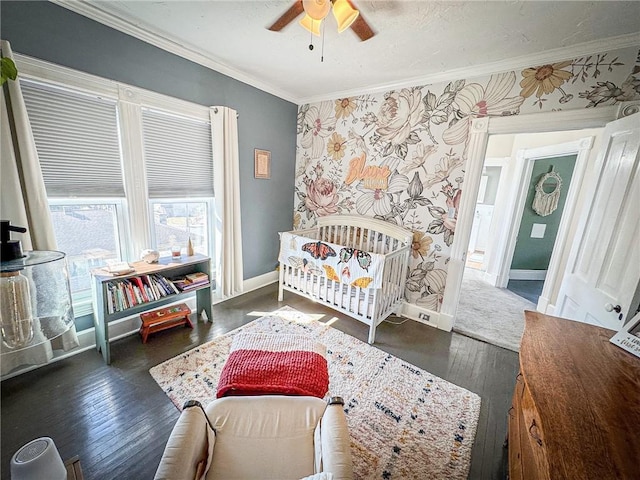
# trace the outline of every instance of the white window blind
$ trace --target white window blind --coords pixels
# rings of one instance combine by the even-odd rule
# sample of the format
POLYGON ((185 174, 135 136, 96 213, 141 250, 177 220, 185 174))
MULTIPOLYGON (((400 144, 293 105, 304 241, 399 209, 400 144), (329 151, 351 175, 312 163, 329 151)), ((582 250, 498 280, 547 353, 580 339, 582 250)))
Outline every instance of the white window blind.
POLYGON ((48 197, 124 197, 123 182, 116 101, 99 97, 43 85, 33 82, 22 80, 21 86, 41 165, 45 185, 48 197))
POLYGON ((211 125, 207 122, 144 108, 142 113, 144 152, 147 177, 148 193, 150 198, 214 197, 211 125))

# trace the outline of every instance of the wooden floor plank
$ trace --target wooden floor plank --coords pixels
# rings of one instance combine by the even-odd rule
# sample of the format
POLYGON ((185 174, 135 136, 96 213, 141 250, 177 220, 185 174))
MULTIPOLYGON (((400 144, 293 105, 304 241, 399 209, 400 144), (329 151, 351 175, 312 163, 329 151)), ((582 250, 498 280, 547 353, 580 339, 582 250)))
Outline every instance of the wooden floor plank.
MULTIPOLYGON (((9 459, 20 446, 39 436, 52 436, 64 460, 79 455, 85 478, 98 480, 119 479, 152 480, 168 436, 180 413, 147 372, 149 368, 251 321, 286 304, 306 313, 321 315, 321 322, 337 317, 333 326, 363 341, 367 340, 368 328, 361 323, 290 293, 286 293, 284 302, 277 302, 277 285, 272 285, 213 306, 213 323, 194 323, 194 329, 174 329, 152 334, 145 345, 137 335, 112 342, 112 365, 107 367, 94 349, 1 382, 1 478, 9 480, 9 459)), ((518 368, 518 354, 454 333, 444 332, 413 321, 395 317, 378 328, 375 346, 444 379, 478 394, 482 399, 480 420, 472 453, 470 479, 502 479, 506 477, 505 457, 502 445, 507 426, 507 414, 518 368)))

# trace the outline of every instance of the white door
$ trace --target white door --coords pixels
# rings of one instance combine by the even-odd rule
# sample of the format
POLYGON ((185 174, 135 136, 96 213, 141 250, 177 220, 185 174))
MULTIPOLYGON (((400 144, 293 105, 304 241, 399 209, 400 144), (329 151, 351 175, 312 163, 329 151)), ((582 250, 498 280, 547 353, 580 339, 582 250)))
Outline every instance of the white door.
POLYGON ((592 204, 584 213, 576 234, 559 294, 556 310, 558 316, 618 330, 629 316, 634 314, 632 302, 640 280, 640 171, 639 166, 640 114, 634 114, 608 124, 603 133, 603 143, 596 166, 597 177, 591 191, 592 204))
POLYGON ((487 248, 487 242, 489 235, 491 221, 494 209, 494 205, 480 204, 476 208, 476 218, 478 223, 477 232, 477 237, 475 245, 475 250, 478 251, 485 252, 487 248))

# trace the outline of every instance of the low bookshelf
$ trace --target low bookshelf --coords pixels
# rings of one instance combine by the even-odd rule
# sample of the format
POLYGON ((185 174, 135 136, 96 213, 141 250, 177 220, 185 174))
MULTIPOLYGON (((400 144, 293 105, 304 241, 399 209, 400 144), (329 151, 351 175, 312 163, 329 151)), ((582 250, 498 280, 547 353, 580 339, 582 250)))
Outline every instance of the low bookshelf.
POLYGON ((157 263, 150 264, 142 261, 131 263, 133 271, 124 275, 112 275, 101 269, 93 271, 93 298, 96 347, 107 364, 111 363, 109 340, 109 322, 134 315, 195 295, 198 315, 204 311, 211 320, 211 281, 184 288, 180 283, 173 280, 205 274, 211 278, 210 257, 197 254, 192 256, 183 256, 177 259, 172 257, 160 258, 157 263))

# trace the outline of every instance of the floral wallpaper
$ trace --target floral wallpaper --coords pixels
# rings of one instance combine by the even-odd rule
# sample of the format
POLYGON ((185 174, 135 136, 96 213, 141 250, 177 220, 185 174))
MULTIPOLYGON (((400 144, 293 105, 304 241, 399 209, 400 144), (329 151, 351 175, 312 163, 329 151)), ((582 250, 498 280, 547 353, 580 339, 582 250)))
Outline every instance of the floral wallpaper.
POLYGON ((640 98, 640 51, 635 47, 487 76, 390 91, 383 94, 368 94, 300 106, 298 112, 294 228, 307 228, 315 225, 317 217, 339 213, 364 215, 386 220, 412 230, 414 234, 405 293, 406 300, 429 310, 439 311, 445 287, 450 248, 454 239, 459 205, 464 189, 466 152, 470 125, 473 118, 596 107, 640 98))

